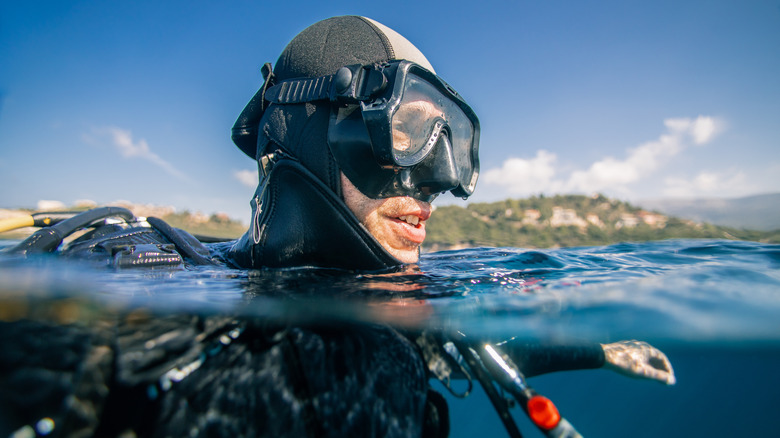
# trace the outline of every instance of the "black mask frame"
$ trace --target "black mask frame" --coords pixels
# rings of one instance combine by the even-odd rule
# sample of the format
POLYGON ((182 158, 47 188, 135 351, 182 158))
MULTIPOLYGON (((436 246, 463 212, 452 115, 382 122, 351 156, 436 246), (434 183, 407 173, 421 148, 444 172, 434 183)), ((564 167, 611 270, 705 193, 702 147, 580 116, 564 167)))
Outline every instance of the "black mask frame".
POLYGON ((478 145, 479 141, 479 121, 476 115, 456 91, 436 75, 415 63, 401 60, 367 65, 354 65, 342 67, 333 75, 284 81, 265 90, 264 100, 277 104, 289 104, 320 101, 330 101, 334 106, 328 133, 328 144, 340 168, 359 190, 372 199, 396 196, 410 196, 428 202, 440 193, 451 191, 456 196, 466 198, 473 193, 479 173, 478 145), (397 112, 407 103, 413 87, 437 109, 437 116, 415 121, 424 127, 411 141, 409 150, 400 151, 394 144, 394 134, 398 133, 397 112))

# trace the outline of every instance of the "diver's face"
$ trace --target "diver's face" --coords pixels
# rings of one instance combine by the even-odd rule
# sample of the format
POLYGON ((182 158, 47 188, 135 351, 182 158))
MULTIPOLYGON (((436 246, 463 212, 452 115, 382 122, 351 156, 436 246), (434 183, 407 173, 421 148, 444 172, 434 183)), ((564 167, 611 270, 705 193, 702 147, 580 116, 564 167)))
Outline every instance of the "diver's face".
POLYGON ((382 199, 376 199, 368 198, 355 187, 345 176, 341 173, 342 190, 345 203, 358 219, 388 252, 403 263, 416 263, 419 258, 419 247, 426 237, 425 222, 431 215, 431 204, 409 197, 394 197, 382 199))

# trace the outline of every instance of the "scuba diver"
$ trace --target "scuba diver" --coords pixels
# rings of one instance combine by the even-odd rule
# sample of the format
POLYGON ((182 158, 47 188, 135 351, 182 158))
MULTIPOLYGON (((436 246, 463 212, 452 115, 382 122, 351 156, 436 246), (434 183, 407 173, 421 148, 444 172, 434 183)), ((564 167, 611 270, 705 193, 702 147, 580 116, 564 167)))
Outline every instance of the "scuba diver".
MULTIPOLYGON (((67 234, 79 228, 94 228, 59 252, 64 256, 99 260, 117 267, 151 267, 212 264, 244 269, 315 267, 364 272, 399 271, 417 262, 433 200, 445 191, 466 199, 474 192, 479 173, 479 119, 463 98, 436 74, 428 60, 413 44, 388 27, 366 17, 342 16, 319 21, 299 33, 283 50, 274 67, 263 65, 264 83, 243 110, 232 130, 232 141, 258 164, 260 180, 251 202, 252 218, 249 230, 236 241, 204 243, 154 217, 138 222, 126 209, 107 207, 72 217, 32 216, 31 222, 44 227, 7 253, 21 255, 56 251, 67 234)), ((172 316, 142 322, 120 318, 113 328, 114 338, 74 326, 62 330, 34 324, 0 325, 0 333, 53 338, 71 353, 70 362, 55 365, 74 377, 59 391, 72 397, 59 422, 84 435, 113 436, 131 432, 136 436, 447 436, 450 427, 445 399, 427 386, 430 378, 479 380, 513 436, 520 436, 495 385, 517 398, 538 427, 549 436, 577 436, 573 428, 523 378, 552 371, 606 367, 628 375, 674 384, 673 368, 660 350, 636 341, 568 347, 505 344, 503 353, 494 345, 429 333, 406 334, 382 325, 349 330, 273 326, 263 320, 172 316)), ((34 393, 28 401, 2 401, 0 421, 30 425, 43 416, 34 393), (20 405, 37 408, 35 416, 22 415, 20 405)), ((9 349, 0 358, 8 372, 5 385, 17 384, 9 362, 30 369, 52 367, 48 354, 28 355, 9 349)), ((54 375, 43 373, 37 377, 55 381, 54 375)))
POLYGON ((363 17, 336 17, 311 26, 295 37, 283 51, 272 71, 269 64, 264 67, 265 82, 243 111, 232 130, 232 139, 243 152, 258 162, 261 179, 252 203, 253 215, 250 231, 225 251, 225 262, 244 268, 306 266, 346 268, 356 270, 379 270, 417 262, 420 245, 425 237, 425 222, 431 215, 431 200, 448 191, 466 198, 473 192, 478 176, 479 121, 469 106, 449 85, 439 78, 423 54, 402 36, 381 24, 363 17))

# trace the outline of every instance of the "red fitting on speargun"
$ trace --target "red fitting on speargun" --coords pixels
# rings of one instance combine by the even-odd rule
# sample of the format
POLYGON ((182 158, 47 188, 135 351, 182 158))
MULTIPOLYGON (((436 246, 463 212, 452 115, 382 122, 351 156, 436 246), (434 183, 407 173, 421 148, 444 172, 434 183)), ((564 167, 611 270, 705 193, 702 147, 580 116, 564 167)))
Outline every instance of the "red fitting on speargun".
POLYGON ((550 430, 556 427, 560 421, 561 417, 556 407, 550 399, 539 395, 535 395, 527 402, 527 411, 530 418, 537 426, 545 430, 550 430))

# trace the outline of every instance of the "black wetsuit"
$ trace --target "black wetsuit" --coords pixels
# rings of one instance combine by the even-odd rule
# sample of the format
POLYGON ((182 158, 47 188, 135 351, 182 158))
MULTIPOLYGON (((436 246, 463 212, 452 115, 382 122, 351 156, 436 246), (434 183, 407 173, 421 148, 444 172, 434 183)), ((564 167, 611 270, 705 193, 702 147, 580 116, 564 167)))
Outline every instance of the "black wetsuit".
MULTIPOLYGON (((0 437, 51 421, 55 428, 47 436, 120 436, 131 430, 136 436, 271 436, 434 436, 440 431, 446 433, 446 412, 437 413, 434 405, 428 406, 428 373, 415 345, 392 327, 380 325, 290 327, 259 319, 183 314, 144 316, 143 311, 120 314, 108 311, 98 322, 61 324, 36 318, 0 322, 0 437)), ((223 264, 219 257, 211 259, 209 250, 190 235, 151 218, 152 227, 102 226, 73 242, 59 254, 116 267, 179 267, 183 264, 223 264)), ((215 256, 224 245, 214 245, 215 256)))
MULTIPOLYGON (((0 322, 0 435, 7 435, 48 418, 56 425, 49 436, 119 436, 130 430, 137 436, 335 436, 447 436, 449 424, 443 398, 428 388, 430 375, 418 345, 411 341, 416 335, 402 334, 387 325, 361 325, 310 327, 279 326, 260 319, 178 314, 161 316, 130 312, 125 314, 109 313, 97 323, 64 325, 32 318, 0 322)), ((71 244, 62 254, 120 266, 175 266, 181 263, 222 263, 207 257, 208 249, 186 233, 156 225, 155 229, 104 227, 71 244)), ((604 359, 600 347, 545 347, 512 342, 503 346, 527 376, 558 370, 600 367, 604 359)))
POLYGON ((0 322, 0 372, 0 434, 7 436, 26 425, 36 425, 41 419, 51 418, 56 426, 51 436, 117 436, 131 430, 138 436, 269 436, 419 436, 423 430, 428 375, 412 344, 393 330, 379 326, 363 326, 349 330, 318 330, 299 328, 270 328, 261 321, 239 321, 222 317, 205 318, 179 315, 159 318, 120 317, 104 327, 63 326, 37 321, 0 322))

